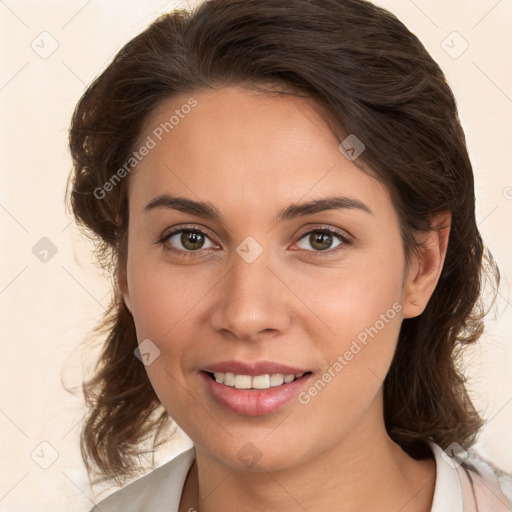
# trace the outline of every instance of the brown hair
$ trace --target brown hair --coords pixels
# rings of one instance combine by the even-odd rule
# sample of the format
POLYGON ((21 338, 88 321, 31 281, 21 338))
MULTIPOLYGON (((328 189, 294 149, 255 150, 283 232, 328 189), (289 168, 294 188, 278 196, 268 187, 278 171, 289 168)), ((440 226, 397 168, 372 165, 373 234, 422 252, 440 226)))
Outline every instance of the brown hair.
POLYGON ((445 263, 437 286, 422 315, 402 322, 396 354, 384 383, 384 419, 390 437, 415 459, 431 456, 424 439, 430 438, 444 448, 454 441, 468 449, 483 424, 467 393, 466 380, 458 364, 461 346, 475 342, 483 332, 484 305, 480 297, 485 257, 495 284, 499 286, 499 271, 490 253, 484 247, 476 223, 473 173, 454 97, 443 73, 416 36, 389 12, 363 0, 213 0, 204 2, 191 13, 180 9, 162 16, 120 50, 106 70, 88 88, 74 110, 69 141, 74 164, 69 202, 78 224, 95 240, 97 261, 114 276, 114 298, 98 328, 106 340, 93 377, 83 385, 90 409, 82 430, 81 449, 89 471, 119 482, 141 470, 134 461, 144 440, 153 439, 155 447, 172 421, 162 409, 144 368, 134 354, 137 343, 133 318, 123 302, 119 285, 125 277, 128 220, 127 177, 98 199, 98 192, 126 162, 135 149, 143 124, 162 101, 176 95, 224 85, 242 85, 249 88, 269 84, 312 98, 329 111, 345 130, 363 140, 366 148, 358 160, 368 165, 388 188, 400 217, 404 250, 408 260, 416 248, 413 232, 437 229, 428 222, 432 214, 449 211, 453 219, 445 263))

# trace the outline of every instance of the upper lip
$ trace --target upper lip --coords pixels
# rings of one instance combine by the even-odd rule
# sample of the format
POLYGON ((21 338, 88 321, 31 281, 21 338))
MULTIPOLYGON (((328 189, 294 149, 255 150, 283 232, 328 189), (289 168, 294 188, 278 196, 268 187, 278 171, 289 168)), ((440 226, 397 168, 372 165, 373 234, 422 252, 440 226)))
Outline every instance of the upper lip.
POLYGON ((240 375, 256 376, 259 375, 270 374, 299 375, 307 372, 308 370, 283 364, 278 362, 268 361, 259 361, 247 362, 232 360, 209 364, 201 370, 212 373, 219 372, 224 373, 231 372, 240 375))

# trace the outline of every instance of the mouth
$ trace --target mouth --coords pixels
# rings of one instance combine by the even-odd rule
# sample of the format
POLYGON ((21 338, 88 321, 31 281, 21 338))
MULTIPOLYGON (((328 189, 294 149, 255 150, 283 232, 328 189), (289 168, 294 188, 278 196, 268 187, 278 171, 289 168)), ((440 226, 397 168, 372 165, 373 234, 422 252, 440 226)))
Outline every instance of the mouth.
POLYGON ((203 370, 198 373, 205 384, 212 402, 216 407, 221 406, 222 410, 245 416, 259 416, 272 413, 282 408, 293 400, 306 386, 312 377, 312 371, 303 372, 296 374, 264 374, 251 376, 229 372, 212 372, 203 370))
POLYGON ((298 374, 286 374, 278 373, 257 375, 253 376, 241 374, 237 374, 230 372, 212 372, 204 371, 210 378, 218 383, 231 388, 253 390, 262 390, 282 386, 296 381, 306 375, 312 374, 310 372, 301 372, 298 374))

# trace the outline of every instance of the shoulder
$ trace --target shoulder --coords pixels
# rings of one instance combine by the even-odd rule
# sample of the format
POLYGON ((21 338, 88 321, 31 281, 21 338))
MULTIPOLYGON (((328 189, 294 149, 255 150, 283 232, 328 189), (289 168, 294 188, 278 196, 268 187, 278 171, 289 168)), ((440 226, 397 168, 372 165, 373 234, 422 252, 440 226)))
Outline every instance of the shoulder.
POLYGON ((512 476, 500 471, 482 458, 472 449, 466 452, 459 446, 458 454, 449 456, 439 445, 429 441, 436 461, 436 481, 431 512, 444 512, 448 510, 462 512, 512 512, 512 502, 507 491, 511 489, 512 476))
POLYGON ((178 509, 183 487, 187 474, 195 459, 195 449, 193 447, 180 454, 170 461, 112 494, 95 506, 90 512, 159 512, 163 511, 172 512, 178 509))
POLYGON ((467 459, 459 466, 458 471, 460 476, 464 499, 464 504, 468 503, 467 511, 486 512, 508 512, 512 511, 512 475, 502 471, 476 453, 470 450, 467 459))

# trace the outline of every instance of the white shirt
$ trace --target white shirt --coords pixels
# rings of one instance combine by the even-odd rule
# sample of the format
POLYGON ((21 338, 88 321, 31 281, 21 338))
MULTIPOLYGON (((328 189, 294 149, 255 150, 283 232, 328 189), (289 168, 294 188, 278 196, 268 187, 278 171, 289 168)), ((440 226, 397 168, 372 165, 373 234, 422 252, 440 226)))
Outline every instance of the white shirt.
MULTIPOLYGON (((502 488, 503 484, 489 465, 474 456, 467 459, 479 470, 480 475, 470 469, 465 468, 466 464, 454 463, 455 459, 449 459, 438 445, 429 441, 436 463, 436 481, 431 512, 512 512, 512 498, 506 496, 502 488)), ((153 471, 114 493, 99 503, 91 512, 177 512, 187 474, 195 459, 195 448, 193 447, 153 471)))

